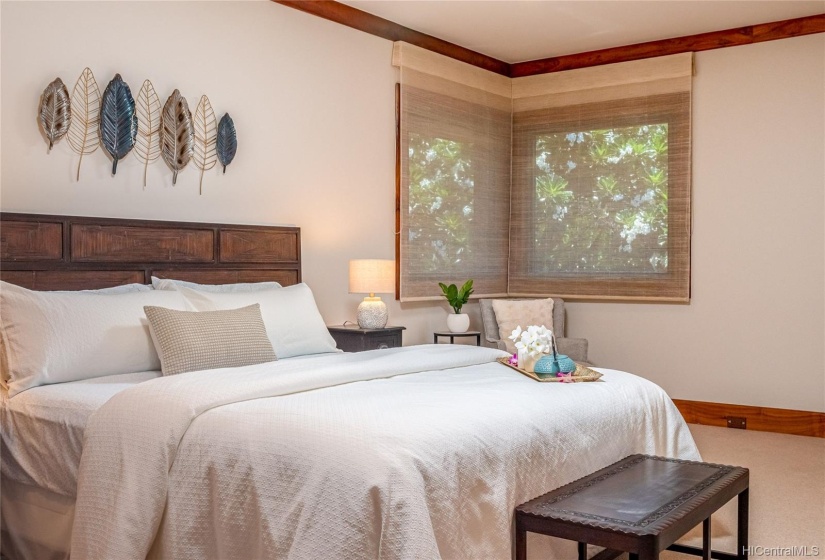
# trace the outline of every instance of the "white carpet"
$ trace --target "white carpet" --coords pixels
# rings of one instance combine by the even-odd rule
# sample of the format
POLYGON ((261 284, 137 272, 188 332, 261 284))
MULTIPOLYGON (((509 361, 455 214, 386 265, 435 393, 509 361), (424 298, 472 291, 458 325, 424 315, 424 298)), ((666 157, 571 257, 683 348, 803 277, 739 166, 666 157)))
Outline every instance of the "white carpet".
MULTIPOLYGON (((776 548, 807 547, 809 556, 798 554, 781 554, 785 551, 763 550, 761 556, 752 551, 751 558, 825 558, 825 439, 695 425, 689 426, 705 461, 746 467, 750 469, 750 522, 749 543, 751 547, 776 548), (818 555, 813 555, 813 547, 818 547, 818 555)), ((715 514, 728 534, 713 539, 713 548, 733 552, 735 548, 736 499, 715 514)), ((700 527, 680 542, 701 546, 700 527)), ((671 552, 661 554, 661 560, 678 560, 692 557, 671 552)))

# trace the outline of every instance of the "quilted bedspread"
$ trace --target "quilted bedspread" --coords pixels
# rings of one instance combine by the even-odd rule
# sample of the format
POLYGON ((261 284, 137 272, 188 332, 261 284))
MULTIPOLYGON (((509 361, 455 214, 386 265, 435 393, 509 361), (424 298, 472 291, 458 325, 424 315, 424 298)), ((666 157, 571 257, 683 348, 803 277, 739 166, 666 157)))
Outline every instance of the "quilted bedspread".
MULTIPOLYGON (((497 362, 501 351, 467 346, 438 345, 320 356, 238 368, 193 372, 147 381, 117 394, 88 420, 78 478, 78 491, 71 554, 73 560, 161 558, 176 559, 511 559, 512 511, 516 505, 636 452, 700 460, 689 430, 669 398, 657 385, 628 373, 602 369, 603 382, 568 384, 538 383, 497 362)), ((575 545, 541 536, 530 536, 531 558, 572 558, 575 545)))

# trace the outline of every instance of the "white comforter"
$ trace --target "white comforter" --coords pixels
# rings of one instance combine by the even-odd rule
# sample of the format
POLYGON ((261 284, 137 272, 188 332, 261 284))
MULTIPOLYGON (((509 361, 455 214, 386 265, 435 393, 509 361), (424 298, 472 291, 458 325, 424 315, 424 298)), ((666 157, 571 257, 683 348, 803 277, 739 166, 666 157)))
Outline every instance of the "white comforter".
MULTIPOLYGON (((333 355, 226 370, 201 371, 148 381, 114 396, 87 423, 79 480, 71 559, 205 558, 502 559, 511 557, 511 519, 514 506, 637 451, 696 460, 700 458, 686 425, 666 394, 656 385, 627 373, 604 370, 604 382, 575 384, 537 383, 494 361, 502 352, 483 348, 443 345, 333 355)), ((545 540, 530 553, 546 553, 550 538, 545 540)), ((554 558, 570 556, 556 549, 554 558)))

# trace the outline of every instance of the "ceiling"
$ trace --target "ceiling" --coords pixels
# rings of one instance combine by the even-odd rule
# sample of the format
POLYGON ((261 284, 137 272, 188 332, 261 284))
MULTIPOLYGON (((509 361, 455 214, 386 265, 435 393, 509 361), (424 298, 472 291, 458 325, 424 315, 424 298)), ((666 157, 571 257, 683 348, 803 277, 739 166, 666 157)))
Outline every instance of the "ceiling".
POLYGON ((510 63, 532 60, 720 30, 825 13, 825 1, 775 0, 442 0, 340 0, 346 4, 402 25, 510 63))

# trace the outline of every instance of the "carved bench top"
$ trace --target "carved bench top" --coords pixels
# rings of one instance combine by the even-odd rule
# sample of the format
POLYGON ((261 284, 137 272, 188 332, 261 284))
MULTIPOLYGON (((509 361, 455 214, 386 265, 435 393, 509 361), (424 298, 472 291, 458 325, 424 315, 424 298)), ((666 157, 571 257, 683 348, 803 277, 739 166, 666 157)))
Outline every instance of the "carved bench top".
POLYGON ((749 471, 745 468, 643 455, 632 455, 603 469, 532 500, 516 508, 516 514, 549 521, 578 525, 637 535, 657 534, 682 520, 688 521, 696 508, 715 510, 748 485, 749 471))

